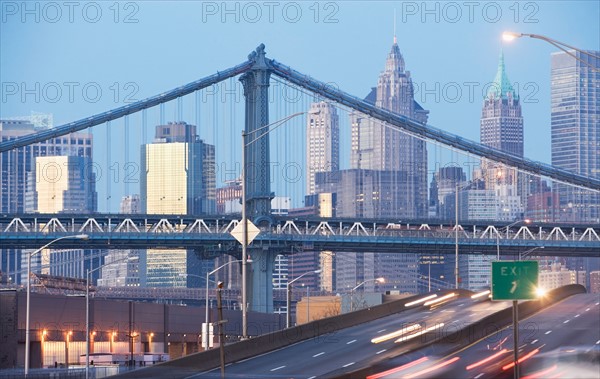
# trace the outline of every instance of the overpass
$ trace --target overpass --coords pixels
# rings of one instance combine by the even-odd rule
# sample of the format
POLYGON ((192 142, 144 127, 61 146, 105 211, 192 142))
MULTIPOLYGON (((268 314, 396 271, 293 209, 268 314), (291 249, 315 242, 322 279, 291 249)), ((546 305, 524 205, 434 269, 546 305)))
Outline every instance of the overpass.
MULTIPOLYGON (((423 220, 407 221, 316 218, 299 219, 274 216, 270 224, 260 226, 260 233, 252 243, 252 248, 282 254, 291 254, 294 247, 307 250, 324 250, 354 252, 416 253, 423 252, 454 253, 457 235, 461 254, 487 254, 496 255, 499 249, 503 255, 519 254, 532 247, 544 246, 543 255, 600 257, 600 225, 594 226, 575 224, 518 224, 510 226, 496 222, 466 223, 456 226, 451 222, 440 220, 423 220)), ((240 218, 208 216, 204 217, 176 215, 68 214, 31 214, 27 215, 4 215, 0 220, 0 245, 9 248, 36 248, 60 236, 75 233, 86 233, 89 237, 85 246, 91 249, 121 249, 166 248, 195 249, 209 256, 228 254, 239 256, 239 244, 230 233, 239 222, 240 218)), ((66 239, 55 243, 54 248, 79 247, 80 241, 66 239)))

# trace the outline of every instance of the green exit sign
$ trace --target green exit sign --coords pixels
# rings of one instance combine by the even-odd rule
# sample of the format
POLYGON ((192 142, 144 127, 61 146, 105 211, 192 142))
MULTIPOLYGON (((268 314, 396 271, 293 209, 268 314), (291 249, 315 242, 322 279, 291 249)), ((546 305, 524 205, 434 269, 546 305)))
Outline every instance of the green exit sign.
POLYGON ((492 300, 528 300, 537 298, 538 274, 538 261, 494 261, 492 264, 492 300))

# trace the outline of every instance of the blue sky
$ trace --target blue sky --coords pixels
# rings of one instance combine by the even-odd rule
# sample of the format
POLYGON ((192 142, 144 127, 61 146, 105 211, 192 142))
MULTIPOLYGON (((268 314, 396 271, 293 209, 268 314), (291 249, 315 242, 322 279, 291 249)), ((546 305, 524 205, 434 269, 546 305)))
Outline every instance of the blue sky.
MULTIPOLYGON (((54 123, 58 125, 123 105, 128 95, 141 99, 189 82, 242 62, 257 45, 265 43, 268 56, 323 81, 332 82, 351 94, 363 97, 376 82, 392 43, 394 10, 396 14, 398 44, 418 90, 417 99, 430 113, 430 124, 478 142, 483 87, 494 79, 502 45, 501 34, 506 30, 545 35, 583 49, 600 50, 600 1, 481 2, 363 1, 333 2, 201 2, 197 1, 77 2, 35 2, 1 1, 0 40, 0 80, 2 84, 0 118, 22 115, 35 111, 54 114, 54 123)), ((508 76, 520 93, 525 121, 525 151, 528 158, 550 162, 550 54, 557 49, 541 40, 519 39, 503 46, 508 76)), ((229 155, 236 157, 236 148, 230 147, 229 155)), ((238 138, 236 131, 228 134, 229 138, 238 138)), ((289 108, 276 110, 284 116, 289 108)), ((102 141, 104 133, 99 131, 97 141, 102 141)), ((95 148, 98 155, 106 148, 95 148)))

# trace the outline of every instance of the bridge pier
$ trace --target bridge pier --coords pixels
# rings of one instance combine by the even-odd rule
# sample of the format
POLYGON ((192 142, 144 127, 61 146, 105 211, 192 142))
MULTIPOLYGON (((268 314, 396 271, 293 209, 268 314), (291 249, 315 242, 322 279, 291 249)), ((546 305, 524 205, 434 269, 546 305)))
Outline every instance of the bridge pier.
POLYGON ((273 272, 276 254, 269 249, 252 249, 250 255, 252 262, 249 272, 250 281, 249 286, 249 310, 254 312, 273 313, 273 272))
MULTIPOLYGON (((270 166, 269 127, 269 96, 268 91, 270 83, 271 70, 265 56, 265 47, 262 43, 248 58, 255 63, 248 71, 240 77, 244 89, 245 103, 245 130, 243 142, 244 160, 244 171, 243 184, 245 199, 244 207, 246 217, 259 225, 271 224, 271 201, 274 196, 270 188, 270 166)), ((251 256, 254 262, 248 272, 245 285, 252 287, 246 292, 251 295, 247 300, 250 310, 261 312, 273 312, 272 287, 272 273, 275 256, 268 251, 253 249, 251 256)))

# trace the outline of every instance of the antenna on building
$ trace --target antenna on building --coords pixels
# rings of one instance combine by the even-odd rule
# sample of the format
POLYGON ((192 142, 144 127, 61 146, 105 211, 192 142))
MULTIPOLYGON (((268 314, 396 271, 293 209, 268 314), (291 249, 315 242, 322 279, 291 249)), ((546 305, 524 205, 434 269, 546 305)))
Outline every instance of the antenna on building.
POLYGON ((396 8, 394 8, 394 13, 393 30, 393 36, 394 34, 393 43, 395 44, 397 43, 396 30, 396 8))

